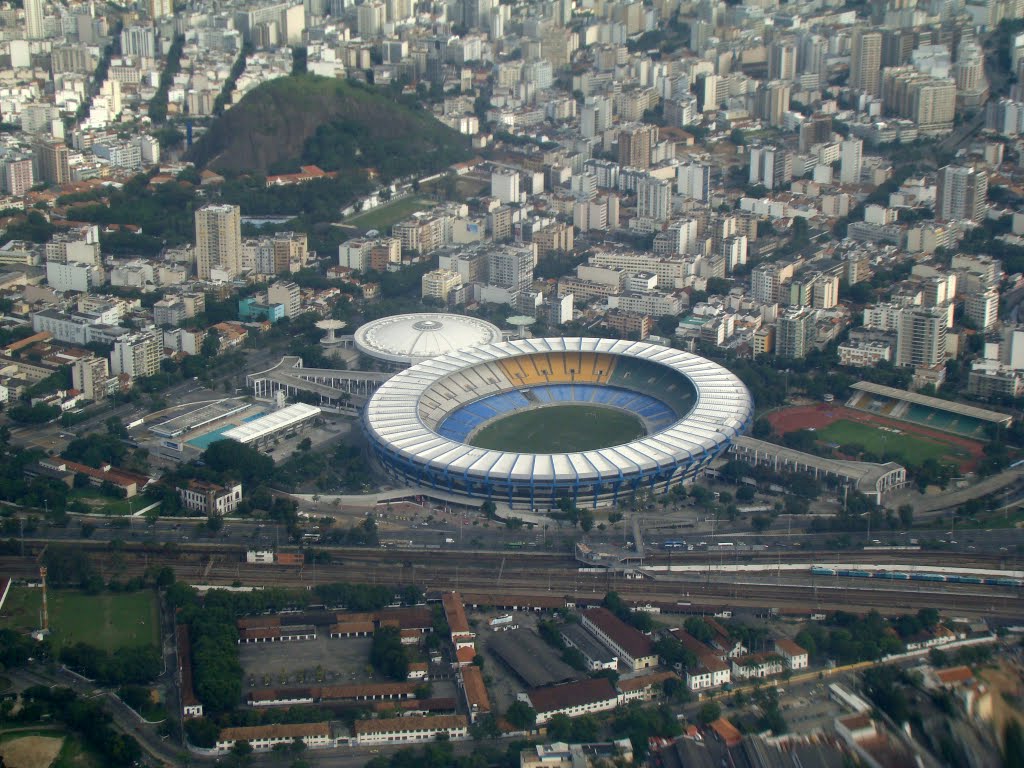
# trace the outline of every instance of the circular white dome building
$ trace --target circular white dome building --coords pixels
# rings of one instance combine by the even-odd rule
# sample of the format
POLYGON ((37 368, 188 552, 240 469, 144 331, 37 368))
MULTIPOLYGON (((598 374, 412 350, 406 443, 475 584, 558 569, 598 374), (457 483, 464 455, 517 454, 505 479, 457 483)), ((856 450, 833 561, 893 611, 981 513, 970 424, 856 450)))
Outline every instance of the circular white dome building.
POLYGON ((416 313, 385 317, 362 325, 354 334, 354 341, 359 352, 396 366, 410 366, 443 355, 464 351, 468 349, 502 341, 502 332, 498 327, 484 320, 472 317, 445 313, 416 313))

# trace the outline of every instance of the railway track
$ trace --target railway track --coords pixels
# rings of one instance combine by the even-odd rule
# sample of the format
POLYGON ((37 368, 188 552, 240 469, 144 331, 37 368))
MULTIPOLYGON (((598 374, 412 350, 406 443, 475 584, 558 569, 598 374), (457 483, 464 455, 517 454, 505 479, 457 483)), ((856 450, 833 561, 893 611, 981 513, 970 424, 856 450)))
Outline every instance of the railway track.
MULTIPOLYGON (((248 564, 227 556, 194 556, 182 561, 181 554, 121 553, 96 553, 93 559, 103 578, 125 580, 140 577, 151 567, 171 566, 179 580, 195 584, 223 585, 242 584, 263 587, 311 588, 317 584, 339 581, 397 586, 413 584, 427 592, 455 589, 494 595, 562 597, 597 601, 608 591, 615 590, 625 599, 643 604, 648 602, 788 610, 877 610, 888 615, 938 606, 955 615, 1019 618, 1024 612, 1024 601, 1017 590, 1007 588, 894 582, 841 585, 818 581, 772 583, 772 578, 719 581, 703 573, 684 574, 670 581, 636 581, 611 573, 581 573, 572 559, 551 557, 547 567, 542 568, 531 558, 506 558, 503 566, 486 557, 468 558, 469 562, 453 562, 421 555, 404 560, 374 559, 371 551, 359 550, 362 557, 349 558, 347 562, 287 567, 248 564)), ((0 557, 0 573, 32 579, 39 574, 35 558, 0 557)))
MULTIPOLYGON (((641 559, 644 565, 726 565, 763 563, 771 567, 779 562, 815 564, 835 562, 876 564, 880 565, 912 563, 921 566, 954 566, 968 568, 1011 568, 1019 559, 1012 556, 954 552, 903 551, 893 552, 877 551, 792 550, 665 553, 659 551, 641 559)), ((570 553, 522 550, 510 551, 404 548, 380 548, 316 546, 316 550, 328 553, 333 560, 343 564, 356 562, 434 564, 440 562, 507 564, 525 562, 534 567, 560 564, 574 567, 580 564, 570 553)), ((233 557, 241 561, 250 547, 216 542, 161 543, 132 540, 119 542, 116 549, 122 553, 188 557, 192 555, 233 557)), ((111 542, 90 540, 58 541, 25 538, 25 555, 37 555, 48 545, 72 546, 101 556, 111 553, 111 542)))

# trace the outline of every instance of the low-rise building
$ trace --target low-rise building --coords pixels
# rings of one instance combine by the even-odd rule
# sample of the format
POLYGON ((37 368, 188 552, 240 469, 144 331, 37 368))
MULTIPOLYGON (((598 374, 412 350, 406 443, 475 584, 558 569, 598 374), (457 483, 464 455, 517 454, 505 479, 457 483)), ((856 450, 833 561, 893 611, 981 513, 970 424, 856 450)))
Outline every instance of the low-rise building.
POLYGON ((626 624, 605 608, 597 607, 585 611, 582 615, 581 624, 617 655, 619 659, 633 671, 656 666, 657 658, 650 639, 634 628, 626 624))
POLYGON ((480 667, 474 665, 470 665, 462 668, 458 677, 462 697, 465 701, 471 724, 475 723, 478 719, 491 713, 491 707, 484 680, 480 667))
POLYGON ((519 700, 528 704, 537 712, 537 724, 544 724, 557 714, 562 714, 572 717, 614 709, 618 704, 618 694, 608 679, 601 677, 532 689, 518 695, 519 700))
POLYGON ((618 657, 610 650, 580 625, 574 624, 567 624, 560 629, 560 635, 567 646, 577 649, 581 654, 590 671, 598 671, 603 669, 618 670, 618 657))
POLYGON ((223 516, 235 512, 242 499, 242 484, 238 483, 230 486, 225 486, 201 480, 191 479, 185 486, 176 488, 185 510, 199 514, 223 516))
POLYGON ((222 754, 229 752, 238 742, 245 741, 256 751, 267 751, 279 744, 291 744, 300 739, 307 748, 325 748, 335 746, 336 742, 331 733, 330 725, 327 721, 319 723, 301 723, 238 727, 223 729, 217 739, 215 750, 222 754))
POLYGON ((857 341, 851 340, 839 344, 838 349, 840 364, 855 367, 875 367, 881 362, 892 362, 892 349, 889 343, 877 340, 865 341, 857 341))
POLYGON ((354 725, 355 742, 358 746, 403 743, 416 743, 434 741, 441 735, 450 740, 460 740, 467 738, 469 722, 464 715, 436 715, 434 716, 416 716, 366 720, 357 720, 354 725))
POLYGON ((732 675, 735 680, 762 679, 782 673, 784 668, 782 656, 773 654, 751 654, 738 657, 732 659, 732 675))
POLYGON ((787 668, 793 670, 806 669, 809 665, 809 655, 807 651, 791 640, 787 638, 780 638, 775 641, 775 650, 782 658, 787 668))

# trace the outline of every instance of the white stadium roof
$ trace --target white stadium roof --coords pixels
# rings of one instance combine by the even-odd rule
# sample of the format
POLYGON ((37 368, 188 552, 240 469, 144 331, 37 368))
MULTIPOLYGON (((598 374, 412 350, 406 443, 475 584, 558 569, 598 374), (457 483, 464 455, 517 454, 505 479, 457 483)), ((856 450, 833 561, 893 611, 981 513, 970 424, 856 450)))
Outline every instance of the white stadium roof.
POLYGON ((617 475, 649 472, 685 461, 697 462, 722 448, 749 425, 753 415, 753 404, 748 390, 736 376, 719 365, 697 355, 649 343, 591 338, 546 338, 504 342, 435 358, 399 373, 379 388, 365 408, 365 423, 370 434, 392 452, 417 465, 469 478, 506 478, 511 481, 574 478, 580 482, 617 475), (577 351, 619 355, 659 363, 687 377, 697 391, 694 407, 666 429, 618 446, 573 453, 528 454, 478 448, 440 436, 420 418, 420 397, 442 378, 485 363, 522 355, 577 351))
POLYGON ((501 341, 502 333, 498 327, 484 320, 466 316, 442 313, 419 313, 386 317, 364 324, 354 333, 354 341, 359 351, 372 357, 394 363, 411 365, 439 356, 501 341))
POLYGON ((221 436, 226 439, 231 439, 244 444, 266 437, 294 426, 321 413, 321 408, 307 404, 299 403, 291 405, 262 417, 245 423, 226 432, 221 436))

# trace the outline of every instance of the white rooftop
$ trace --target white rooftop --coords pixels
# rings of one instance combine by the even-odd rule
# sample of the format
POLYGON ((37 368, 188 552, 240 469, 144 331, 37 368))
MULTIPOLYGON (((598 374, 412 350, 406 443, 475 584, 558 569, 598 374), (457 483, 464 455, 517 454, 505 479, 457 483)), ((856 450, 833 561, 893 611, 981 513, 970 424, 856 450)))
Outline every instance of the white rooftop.
POLYGON ((503 335, 498 327, 484 320, 472 317, 443 313, 416 313, 386 317, 364 324, 354 334, 355 345, 359 351, 372 357, 395 363, 411 365, 439 356, 501 341, 503 335))
POLYGON ((223 438, 230 439, 245 444, 296 425, 321 413, 321 408, 307 404, 298 403, 273 412, 265 416, 242 425, 223 433, 223 438))

